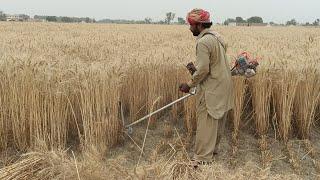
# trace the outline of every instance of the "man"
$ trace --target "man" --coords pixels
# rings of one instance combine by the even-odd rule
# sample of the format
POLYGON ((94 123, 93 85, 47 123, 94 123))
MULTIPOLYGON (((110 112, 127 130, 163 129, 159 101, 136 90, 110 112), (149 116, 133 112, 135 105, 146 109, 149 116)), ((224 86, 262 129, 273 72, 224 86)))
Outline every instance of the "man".
POLYGON ((191 62, 187 66, 192 75, 190 82, 182 83, 179 87, 180 91, 187 93, 189 92, 191 88, 196 87, 196 107, 197 127, 195 145, 194 161, 196 165, 206 163, 210 163, 213 159, 213 155, 218 153, 218 146, 221 136, 223 133, 228 111, 233 108, 233 88, 230 70, 226 54, 226 45, 219 34, 210 30, 212 23, 210 20, 210 15, 207 11, 200 9, 195 9, 187 14, 187 20, 190 25, 190 30, 197 38, 195 67, 191 62))

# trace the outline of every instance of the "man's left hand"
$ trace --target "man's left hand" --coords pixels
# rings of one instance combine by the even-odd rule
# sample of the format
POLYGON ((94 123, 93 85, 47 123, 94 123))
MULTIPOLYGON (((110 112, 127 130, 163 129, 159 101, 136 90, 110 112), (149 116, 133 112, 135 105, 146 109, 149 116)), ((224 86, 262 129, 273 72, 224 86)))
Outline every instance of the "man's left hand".
POLYGON ((182 83, 179 87, 179 89, 180 91, 185 93, 189 93, 190 89, 190 88, 187 83, 182 83))

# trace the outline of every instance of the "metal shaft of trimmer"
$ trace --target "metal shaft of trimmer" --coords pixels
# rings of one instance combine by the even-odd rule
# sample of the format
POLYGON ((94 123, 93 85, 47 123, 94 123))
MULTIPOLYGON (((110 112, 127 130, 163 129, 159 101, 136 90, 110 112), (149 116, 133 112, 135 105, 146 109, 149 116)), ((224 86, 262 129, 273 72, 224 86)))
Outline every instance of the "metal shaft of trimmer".
POLYGON ((189 97, 195 95, 195 88, 192 92, 187 95, 184 96, 178 99, 163 107, 153 112, 138 120, 124 127, 128 128, 143 121, 148 118, 157 113, 173 105, 189 97))

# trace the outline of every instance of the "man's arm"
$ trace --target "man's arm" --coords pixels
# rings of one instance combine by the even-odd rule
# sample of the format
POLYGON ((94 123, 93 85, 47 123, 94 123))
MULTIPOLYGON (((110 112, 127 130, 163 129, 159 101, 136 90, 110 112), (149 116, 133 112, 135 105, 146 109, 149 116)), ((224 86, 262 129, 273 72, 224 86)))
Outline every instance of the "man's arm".
POLYGON ((187 83, 190 88, 195 87, 205 79, 209 73, 210 69, 209 70, 210 58, 209 60, 210 54, 209 49, 205 43, 201 42, 200 41, 197 45, 197 49, 196 62, 197 60, 196 70, 194 74, 192 76, 191 80, 187 83))

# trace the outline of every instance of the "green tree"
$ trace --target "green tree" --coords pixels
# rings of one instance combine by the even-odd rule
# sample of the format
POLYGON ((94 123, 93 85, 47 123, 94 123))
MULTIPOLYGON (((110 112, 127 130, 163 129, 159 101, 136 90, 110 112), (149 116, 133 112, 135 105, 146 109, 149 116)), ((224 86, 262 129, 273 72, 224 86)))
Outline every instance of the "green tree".
POLYGON ((85 20, 86 23, 90 23, 91 21, 89 17, 86 17, 85 20))
POLYGON ((275 25, 277 24, 272 21, 268 23, 271 25, 275 25))
POLYGON ((166 24, 170 24, 173 19, 174 19, 175 15, 175 13, 169 12, 167 13, 166 14, 166 19, 165 20, 166 24))
POLYGON ((61 17, 61 21, 64 22, 68 23, 73 22, 73 19, 69 17, 63 16, 65 17, 61 17))
POLYGON ((316 19, 313 23, 314 26, 319 26, 320 22, 320 19, 316 19))
POLYGON ((46 18, 46 16, 35 15, 34 18, 35 19, 41 20, 45 20, 46 18))
POLYGON ((241 17, 236 17, 236 22, 239 23, 245 23, 246 21, 241 17))
POLYGON ((286 22, 286 25, 295 25, 293 26, 297 25, 297 21, 295 19, 291 19, 291 20, 286 22))
POLYGON ((144 23, 147 24, 151 24, 152 20, 151 18, 147 17, 146 19, 145 17, 144 23))
POLYGON ((263 19, 262 18, 257 16, 254 16, 247 19, 248 24, 249 23, 263 23, 263 19))
POLYGON ((6 16, 1 10, 0 12, 0 21, 5 21, 6 20, 6 16))
POLYGON ((224 25, 229 25, 229 23, 233 23, 237 21, 236 20, 231 18, 228 18, 228 19, 224 21, 224 25))
POLYGON ((184 18, 180 17, 178 17, 178 24, 186 24, 186 22, 184 18))
POLYGON ((46 19, 47 21, 52 22, 57 22, 57 17, 55 16, 47 16, 46 19))

